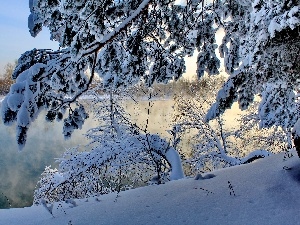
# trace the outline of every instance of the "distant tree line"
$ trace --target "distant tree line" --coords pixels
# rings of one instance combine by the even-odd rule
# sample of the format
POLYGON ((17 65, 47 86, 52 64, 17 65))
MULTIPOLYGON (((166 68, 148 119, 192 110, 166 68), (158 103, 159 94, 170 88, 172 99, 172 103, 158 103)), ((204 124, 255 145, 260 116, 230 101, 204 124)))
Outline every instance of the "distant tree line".
POLYGON ((212 77, 205 76, 201 79, 197 79, 196 75, 190 79, 186 78, 182 78, 176 81, 171 81, 166 84, 158 83, 154 83, 151 88, 147 87, 145 84, 141 83, 129 88, 128 92, 133 96, 137 98, 142 97, 149 96, 150 92, 154 98, 173 98, 176 96, 194 96, 196 92, 200 95, 207 91, 209 89, 213 89, 213 88, 221 86, 224 82, 226 78, 224 76, 220 75, 212 77))
POLYGON ((8 63, 5 65, 4 72, 0 77, 0 95, 6 95, 9 91, 10 87, 14 82, 14 80, 12 78, 12 74, 16 66, 17 61, 13 63, 8 63))

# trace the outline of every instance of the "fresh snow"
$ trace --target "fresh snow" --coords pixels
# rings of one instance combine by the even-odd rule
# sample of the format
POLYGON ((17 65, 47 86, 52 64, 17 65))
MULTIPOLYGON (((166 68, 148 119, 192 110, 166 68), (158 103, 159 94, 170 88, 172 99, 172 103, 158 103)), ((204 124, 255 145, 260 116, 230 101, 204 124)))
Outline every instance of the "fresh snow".
POLYGON ((149 186, 121 192, 118 197, 115 193, 82 200, 69 201, 69 203, 55 203, 53 207, 35 206, 19 209, 0 209, 0 224, 27 225, 57 225, 130 224, 161 224, 165 225, 172 224, 217 224, 244 225, 251 224, 293 225, 300 224, 300 216, 299 212, 300 202, 300 160, 295 156, 284 161, 284 153, 257 160, 250 164, 232 167, 212 172, 208 174, 203 174, 202 179, 188 178, 169 182, 165 184, 149 186), (53 217, 48 210, 52 211, 53 217))
POLYGON ((175 180, 182 179, 184 176, 183 168, 182 168, 180 155, 179 154, 172 146, 171 149, 170 147, 166 153, 166 157, 169 162, 172 166, 172 172, 171 170, 170 180, 175 180))

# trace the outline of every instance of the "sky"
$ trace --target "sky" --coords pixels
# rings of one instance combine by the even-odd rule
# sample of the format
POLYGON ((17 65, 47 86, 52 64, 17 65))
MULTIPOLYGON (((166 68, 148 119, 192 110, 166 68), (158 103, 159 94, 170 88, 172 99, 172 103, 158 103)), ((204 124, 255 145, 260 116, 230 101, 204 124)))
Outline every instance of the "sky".
POLYGON ((29 6, 29 0, 0 0, 1 3, 0 18, 0 75, 4 70, 4 66, 8 63, 12 63, 20 57, 22 53, 23 53, 34 48, 43 48, 58 49, 58 43, 50 40, 50 36, 49 32, 44 28, 42 32, 35 38, 31 37, 28 27, 27 23, 27 19, 30 13, 29 6))

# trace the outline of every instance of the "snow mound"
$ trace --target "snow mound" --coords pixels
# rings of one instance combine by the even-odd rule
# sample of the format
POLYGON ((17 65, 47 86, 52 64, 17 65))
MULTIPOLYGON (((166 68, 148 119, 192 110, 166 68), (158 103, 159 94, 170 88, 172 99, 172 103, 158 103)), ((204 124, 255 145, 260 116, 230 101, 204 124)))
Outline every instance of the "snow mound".
MULTIPOLYGON (((286 224, 299 224, 300 218, 299 210, 300 204, 300 160, 295 156, 284 161, 284 153, 257 160, 250 164, 237 166, 215 171, 210 179, 201 179, 187 178, 169 182, 163 185, 156 185, 130 190, 117 194, 110 194, 88 199, 71 201, 67 203, 54 203, 52 210, 53 217, 44 206, 35 206, 19 209, 7 209, 0 210, 0 224, 29 225, 65 225, 70 224, 74 225, 85 224, 161 224, 165 225, 184 224, 241 224, 245 225, 249 224, 286 224)), ((201 174, 204 178, 207 174, 201 174)))

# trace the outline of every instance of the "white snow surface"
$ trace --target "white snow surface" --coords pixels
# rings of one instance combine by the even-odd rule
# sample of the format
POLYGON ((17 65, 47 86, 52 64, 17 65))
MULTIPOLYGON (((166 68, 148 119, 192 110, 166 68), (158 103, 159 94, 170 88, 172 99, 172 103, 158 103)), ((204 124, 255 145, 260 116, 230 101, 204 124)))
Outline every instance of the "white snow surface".
POLYGON ((166 157, 168 161, 169 161, 172 166, 172 172, 171 170, 170 180, 176 180, 184 178, 184 174, 183 170, 179 153, 172 147, 166 152, 166 157))
POLYGON ((0 210, 0 224, 27 225, 71 225, 130 224, 161 224, 165 225, 190 224, 217 224, 244 225, 251 224, 293 225, 300 224, 300 216, 299 212, 300 204, 300 159, 295 156, 284 161, 284 153, 257 160, 250 164, 242 165, 211 172, 212 175, 203 174, 206 179, 196 180, 192 178, 187 178, 169 182, 165 184, 149 186, 121 192, 117 198, 115 193, 83 200, 76 200, 72 203, 55 203, 53 209, 53 217, 44 206, 35 206, 24 208, 4 209, 0 210))

